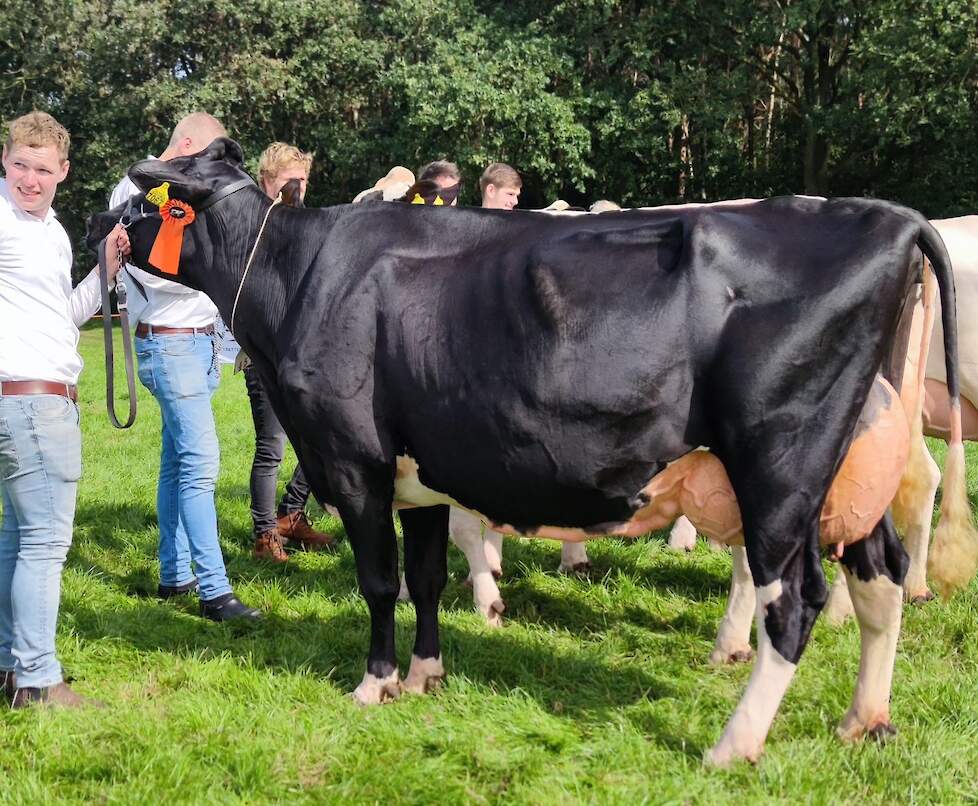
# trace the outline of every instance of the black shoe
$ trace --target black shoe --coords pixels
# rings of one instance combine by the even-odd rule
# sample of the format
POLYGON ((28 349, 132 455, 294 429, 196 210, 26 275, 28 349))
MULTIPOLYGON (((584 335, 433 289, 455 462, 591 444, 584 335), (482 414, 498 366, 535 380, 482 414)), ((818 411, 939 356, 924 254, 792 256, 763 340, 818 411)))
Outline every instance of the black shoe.
POLYGON ((200 608, 202 616, 217 622, 221 622, 233 620, 246 620, 255 621, 261 618, 261 614, 259 610, 249 607, 243 603, 231 592, 212 600, 200 600, 200 608))
POLYGON ((171 586, 160 584, 157 591, 157 597, 162 600, 166 600, 172 598, 183 595, 197 593, 199 590, 199 583, 196 577, 190 581, 181 585, 171 586))

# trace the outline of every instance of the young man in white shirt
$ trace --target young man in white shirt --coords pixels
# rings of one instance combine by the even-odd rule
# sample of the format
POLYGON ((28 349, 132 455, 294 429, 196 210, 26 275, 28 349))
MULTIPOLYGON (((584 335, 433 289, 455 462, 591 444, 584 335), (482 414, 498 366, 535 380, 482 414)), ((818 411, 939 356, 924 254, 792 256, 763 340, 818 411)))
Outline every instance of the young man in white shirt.
MULTIPOLYGON (((129 295, 131 314, 137 319, 135 345, 140 380, 159 402, 162 419, 162 442, 157 497, 160 573, 159 597, 165 599, 199 591, 201 615, 216 621, 260 618, 260 612, 243 604, 232 591, 218 540, 215 489, 219 466, 219 450, 211 400, 220 378, 215 331, 216 308, 205 294, 174 282, 156 277, 129 265, 125 271, 136 280, 129 295), (136 311, 132 302, 145 298, 145 305, 136 311)), ((197 153, 227 132, 211 114, 195 112, 179 121, 166 148, 158 158, 164 161, 197 153)), ((115 207, 140 191, 127 177, 113 190, 109 208, 115 207)))
MULTIPOLYGON (((68 176, 69 133, 49 114, 34 111, 11 122, 1 158, 6 179, 0 181, 0 488, 4 517, 0 526, 0 675, 6 697, 16 709, 40 702, 66 707, 85 705, 87 701, 65 684, 54 646, 62 571, 71 542, 77 487, 81 471, 81 436, 76 384, 83 364, 77 349, 79 327, 98 310, 102 303, 95 269, 73 291, 71 285, 72 252, 69 239, 51 207, 57 187, 68 176)), ((120 226, 110 233, 107 257, 110 281, 118 271, 117 248, 127 242, 120 226)))

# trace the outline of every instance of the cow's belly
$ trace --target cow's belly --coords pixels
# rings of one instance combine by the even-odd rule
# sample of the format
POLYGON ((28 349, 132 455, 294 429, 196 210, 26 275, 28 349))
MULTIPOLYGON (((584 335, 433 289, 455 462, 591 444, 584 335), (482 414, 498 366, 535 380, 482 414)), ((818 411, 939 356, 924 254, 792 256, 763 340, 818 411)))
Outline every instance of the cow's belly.
MULTIPOLYGON (((909 427, 899 396, 888 382, 878 376, 860 417, 854 439, 827 496, 820 519, 820 538, 823 545, 850 544, 866 537, 883 516, 897 490, 909 452, 909 427)), ((494 529, 505 533, 576 542, 604 535, 635 537, 667 527, 681 515, 686 515, 701 534, 722 543, 742 545, 744 540, 740 510, 730 481, 720 460, 706 450, 696 450, 671 463, 645 486, 637 498, 646 502, 627 522, 595 525, 579 528, 543 525, 531 530, 517 530, 506 523, 490 523, 494 529)), ((417 463, 410 457, 398 457, 395 491, 396 506, 460 505, 451 498, 420 484, 417 463)))

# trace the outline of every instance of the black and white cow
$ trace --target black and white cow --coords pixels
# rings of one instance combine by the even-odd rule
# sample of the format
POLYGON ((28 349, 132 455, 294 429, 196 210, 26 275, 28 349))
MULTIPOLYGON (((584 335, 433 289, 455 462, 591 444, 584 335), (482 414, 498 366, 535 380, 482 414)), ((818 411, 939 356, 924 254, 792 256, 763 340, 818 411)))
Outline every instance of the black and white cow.
MULTIPOLYGON (((833 479, 842 464, 925 253, 934 265, 941 288, 952 400, 958 397, 953 290, 946 251, 933 228, 916 212, 877 200, 783 198, 742 205, 609 213, 584 219, 380 203, 322 209, 277 208, 247 181, 238 144, 222 138, 194 157, 136 163, 129 174, 144 192, 169 181, 170 194, 197 210, 196 220, 185 228, 177 280, 209 294, 252 359, 317 497, 339 507, 355 557, 359 583, 371 615, 371 634, 366 674, 354 694, 361 703, 376 703, 405 690, 423 692, 443 677, 437 604, 446 579, 447 503, 457 503, 508 529, 544 536, 634 533, 656 501, 657 477, 698 446, 707 446, 725 469, 740 506, 746 552, 757 593, 758 657, 747 690, 708 760, 718 764, 757 757, 828 592, 820 560, 819 519, 833 479), (399 586, 392 503, 414 506, 402 510, 406 575, 418 619, 411 669, 401 682, 394 648, 394 608, 399 586)), ((848 737, 889 732, 890 685, 907 557, 887 516, 842 555, 864 638, 859 680, 841 731, 848 737)), ((129 230, 134 263, 145 269, 161 220, 137 215, 129 230)), ((124 213, 123 207, 93 219, 91 234, 97 240, 124 213)))

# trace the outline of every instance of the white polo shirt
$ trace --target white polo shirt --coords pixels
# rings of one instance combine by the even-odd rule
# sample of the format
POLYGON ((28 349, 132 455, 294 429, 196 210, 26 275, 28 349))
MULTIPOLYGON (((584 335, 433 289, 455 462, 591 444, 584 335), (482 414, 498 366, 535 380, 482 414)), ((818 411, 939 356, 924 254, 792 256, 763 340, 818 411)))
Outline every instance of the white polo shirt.
POLYGON ((22 211, 12 199, 5 179, 0 179, 0 381, 27 380, 44 380, 75 385, 84 364, 78 352, 79 327, 99 309, 101 304, 97 273, 93 270, 73 291, 71 284, 72 249, 68 236, 51 209, 42 219, 22 211))
MULTIPOLYGON (((158 326, 203 328, 214 323, 218 313, 216 307, 205 294, 183 285, 154 276, 128 263, 124 270, 130 277, 122 277, 126 285, 130 320, 133 327, 139 322, 158 326), (131 281, 130 276, 138 281, 142 289, 131 281)), ((109 208, 114 208, 142 191, 126 176, 111 193, 109 208)))

